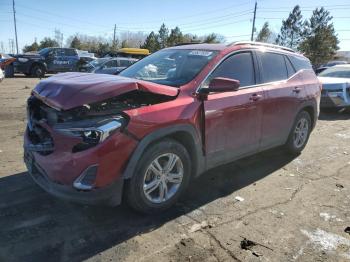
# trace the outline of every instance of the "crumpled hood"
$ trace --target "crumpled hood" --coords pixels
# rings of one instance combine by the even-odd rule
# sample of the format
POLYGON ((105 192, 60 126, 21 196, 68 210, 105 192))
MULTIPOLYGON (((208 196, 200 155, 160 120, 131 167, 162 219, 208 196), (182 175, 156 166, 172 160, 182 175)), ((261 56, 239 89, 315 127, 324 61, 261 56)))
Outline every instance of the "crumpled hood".
POLYGON ((327 77, 318 77, 318 78, 321 82, 324 90, 339 89, 341 89, 350 85, 350 78, 345 78, 327 77))
POLYGON ((326 84, 330 83, 331 84, 346 83, 350 83, 350 78, 346 78, 330 77, 318 77, 318 79, 322 82, 320 83, 326 84))
POLYGON ((166 86, 144 81, 118 76, 103 74, 79 73, 61 73, 41 81, 34 89, 34 94, 47 104, 57 109, 67 110, 79 106, 105 100, 128 92, 137 90, 169 96, 177 96, 179 90, 174 87, 166 86))

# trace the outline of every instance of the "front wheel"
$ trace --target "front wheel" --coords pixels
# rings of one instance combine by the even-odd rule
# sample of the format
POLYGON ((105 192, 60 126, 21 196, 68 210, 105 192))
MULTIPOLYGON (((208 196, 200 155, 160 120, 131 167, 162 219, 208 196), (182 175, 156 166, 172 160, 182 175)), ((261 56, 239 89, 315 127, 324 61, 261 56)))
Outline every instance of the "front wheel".
POLYGON ((297 116, 294 123, 286 144, 285 145, 286 148, 290 153, 295 154, 299 154, 305 147, 308 141, 312 126, 311 119, 309 113, 305 111, 301 111, 297 116))
POLYGON ((171 139, 165 139, 149 147, 140 159, 135 173, 128 183, 126 190, 126 195, 129 205, 136 210, 146 213, 156 213, 165 210, 173 205, 184 191, 188 185, 190 180, 191 163, 189 155, 184 146, 176 141, 171 139))
POLYGON ((39 65, 34 65, 31 70, 30 72, 32 77, 37 77, 41 78, 45 76, 45 68, 43 66, 39 65))

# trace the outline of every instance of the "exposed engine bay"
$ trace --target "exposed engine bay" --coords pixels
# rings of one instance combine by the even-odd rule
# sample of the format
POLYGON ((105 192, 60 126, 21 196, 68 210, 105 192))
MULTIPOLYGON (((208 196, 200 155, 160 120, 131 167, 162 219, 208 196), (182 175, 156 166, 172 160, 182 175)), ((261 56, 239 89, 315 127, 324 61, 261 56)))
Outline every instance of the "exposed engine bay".
POLYGON ((57 123, 62 123, 72 121, 76 121, 101 116, 109 116, 119 114, 126 110, 152 105, 172 100, 173 98, 168 96, 146 92, 138 91, 132 91, 122 95, 99 102, 83 105, 69 110, 61 111, 55 109, 47 105, 35 96, 31 96, 28 100, 28 119, 45 120, 51 127, 57 123))
MULTIPOLYGON (((49 132, 43 127, 43 123, 55 129, 62 130, 69 130, 74 129, 74 131, 64 131, 64 133, 82 138, 85 144, 84 149, 91 147, 102 141, 104 130, 98 129, 99 127, 106 128, 111 120, 117 121, 123 128, 128 121, 128 116, 122 111, 160 103, 172 100, 175 98, 164 95, 136 90, 103 101, 90 104, 86 104, 78 107, 67 110, 59 110, 49 106, 33 94, 28 100, 27 107, 28 129, 28 136, 32 144, 30 150, 38 152, 42 154, 48 154, 52 152, 54 147, 53 140, 49 132)), ((81 151, 81 144, 79 149, 81 151)))

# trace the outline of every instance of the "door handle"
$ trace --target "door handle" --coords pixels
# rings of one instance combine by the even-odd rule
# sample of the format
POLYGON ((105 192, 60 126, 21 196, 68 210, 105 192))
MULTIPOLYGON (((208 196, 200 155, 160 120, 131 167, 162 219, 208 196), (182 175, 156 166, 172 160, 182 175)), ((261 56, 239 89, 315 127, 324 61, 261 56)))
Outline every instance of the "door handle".
POLYGON ((293 91, 293 92, 298 93, 302 90, 301 89, 300 87, 295 87, 293 91))
POLYGON ((258 94, 255 94, 251 95, 252 96, 248 99, 252 101, 257 101, 261 99, 262 97, 262 95, 258 94))

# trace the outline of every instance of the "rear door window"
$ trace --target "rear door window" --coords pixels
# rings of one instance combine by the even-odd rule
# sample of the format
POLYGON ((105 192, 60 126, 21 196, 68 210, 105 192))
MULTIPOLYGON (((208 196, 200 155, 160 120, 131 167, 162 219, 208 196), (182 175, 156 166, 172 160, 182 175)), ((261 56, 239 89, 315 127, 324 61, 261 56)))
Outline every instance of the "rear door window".
POLYGON ((260 53, 260 57, 262 68, 262 78, 264 83, 265 83, 284 80, 288 78, 287 68, 285 63, 284 56, 280 54, 264 52, 265 53, 260 53))
POLYGON ((240 87, 255 85, 255 73, 254 69, 253 58, 251 52, 244 52, 236 54, 229 57, 220 64, 215 70, 205 83, 208 85, 210 80, 216 77, 221 77, 239 80, 240 82, 240 87))

